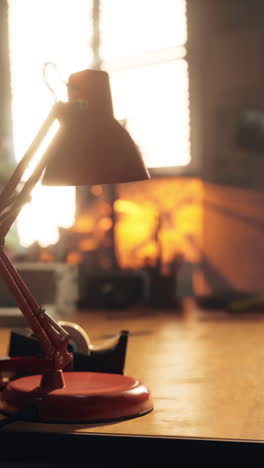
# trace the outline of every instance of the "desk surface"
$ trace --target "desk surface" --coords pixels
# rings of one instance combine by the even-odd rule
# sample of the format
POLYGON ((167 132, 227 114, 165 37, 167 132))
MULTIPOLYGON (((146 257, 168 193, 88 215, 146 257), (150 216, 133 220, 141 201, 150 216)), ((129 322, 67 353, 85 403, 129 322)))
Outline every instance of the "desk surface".
MULTIPOLYGON (((15 422, 3 428, 0 433, 21 432, 25 433, 81 435, 85 434, 177 438, 264 441, 264 315, 227 318, 213 314, 205 316, 193 305, 182 312, 139 308, 114 311, 113 310, 81 312, 69 318, 87 330, 93 344, 101 344, 124 328, 130 331, 125 374, 141 379, 151 390, 155 408, 152 413, 136 419, 105 425, 71 424, 73 425, 15 422)), ((3 328, 0 333, 0 351, 2 356, 9 337, 9 331, 3 328)))

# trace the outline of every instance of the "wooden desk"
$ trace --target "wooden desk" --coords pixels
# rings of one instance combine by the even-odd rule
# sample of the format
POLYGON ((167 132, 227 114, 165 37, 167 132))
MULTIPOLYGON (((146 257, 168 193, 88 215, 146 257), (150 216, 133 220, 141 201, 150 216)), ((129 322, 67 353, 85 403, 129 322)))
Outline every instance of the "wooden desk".
MULTIPOLYGON (((106 446, 117 450, 121 441, 128 446, 133 458, 133 447, 147 447, 152 443, 152 454, 160 448, 168 450, 204 448, 208 449, 218 447, 239 450, 240 455, 251 449, 264 451, 262 443, 264 439, 264 315, 229 318, 210 316, 204 317, 193 304, 182 313, 157 309, 139 308, 114 311, 94 311, 78 313, 70 319, 79 324, 88 332, 93 344, 100 344, 123 329, 128 329, 130 333, 125 374, 142 379, 151 390, 155 407, 153 412, 143 417, 118 423, 98 426, 90 426, 86 424, 52 424, 16 422, 1 429, 1 440, 14 440, 21 445, 21 450, 25 452, 34 444, 50 441, 48 447, 63 441, 63 451, 70 456, 74 446, 80 455, 82 449, 89 453, 98 445, 102 453, 106 446)), ((1 329, 1 354, 7 343, 9 331, 1 329)))

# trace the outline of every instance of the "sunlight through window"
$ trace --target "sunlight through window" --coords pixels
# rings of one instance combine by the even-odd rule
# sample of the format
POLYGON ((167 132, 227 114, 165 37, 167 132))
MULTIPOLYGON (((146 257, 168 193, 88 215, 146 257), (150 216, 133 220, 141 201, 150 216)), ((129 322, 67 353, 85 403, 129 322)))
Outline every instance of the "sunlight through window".
MULTIPOLYGON (((15 156, 17 161, 21 158, 48 114, 54 102, 54 97, 45 84, 43 77, 43 67, 45 62, 54 62, 63 78, 67 80, 68 76, 72 73, 89 67, 92 59, 92 53, 90 45, 92 31, 91 22, 91 13, 92 1, 82 0, 9 0, 9 39, 11 70, 12 104, 13 127, 15 156)), ((36 240, 43 246, 57 243, 59 236, 59 226, 67 228, 73 224, 75 215, 75 189, 71 187, 54 188, 50 187, 44 187, 38 184, 32 194, 32 202, 23 207, 17 221, 17 226, 21 244, 27 246, 36 240)), ((60 99, 66 95, 66 86, 57 80, 55 91, 60 99)))
MULTIPOLYGON (((101 68, 109 72, 112 92, 115 117, 126 125, 139 147, 147 166, 151 168, 184 166, 190 163, 190 134, 188 64, 186 58, 187 27, 186 14, 186 0, 9 0, 9 32, 12 97, 13 132, 16 159, 20 160, 53 105, 54 97, 45 84, 42 74, 45 62, 54 62, 65 81, 71 73, 91 67, 96 47, 101 61, 101 68), (93 9, 95 5, 100 6, 97 43, 93 35, 93 9)), ((59 226, 68 227, 73 223, 75 212, 75 188, 51 188, 38 185, 33 192, 32 202, 23 208, 17 222, 21 243, 26 247, 36 239, 43 246, 58 242, 59 226)), ((60 100, 66 98, 66 85, 55 78, 54 89, 60 100)))
POLYGON ((130 131, 140 148, 146 164, 149 168, 184 166, 190 163, 189 82, 188 75, 188 64, 184 58, 186 54, 185 46, 187 39, 186 0, 115 0, 111 1, 101 0, 100 32, 101 44, 100 51, 104 69, 108 71, 110 75, 115 114, 118 119, 126 122, 126 128, 130 131))

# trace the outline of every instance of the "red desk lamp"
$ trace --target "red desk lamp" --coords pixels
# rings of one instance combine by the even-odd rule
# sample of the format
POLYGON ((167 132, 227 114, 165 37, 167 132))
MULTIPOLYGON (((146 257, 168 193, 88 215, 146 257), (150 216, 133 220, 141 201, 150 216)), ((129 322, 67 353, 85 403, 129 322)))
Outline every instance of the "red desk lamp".
POLYGON ((98 422, 131 418, 146 414, 153 409, 149 391, 145 385, 136 379, 122 375, 93 372, 71 372, 72 355, 68 351, 70 336, 63 328, 46 313, 44 308, 37 303, 13 265, 4 252, 4 239, 37 181, 43 176, 42 183, 46 185, 78 185, 119 183, 147 179, 149 176, 136 146, 129 134, 114 118, 108 75, 104 71, 85 70, 70 76, 68 84, 68 92, 69 102, 56 102, 48 117, 26 153, 18 165, 0 196, 0 273, 10 290, 31 328, 38 339, 44 352, 44 358, 30 357, 5 358, 0 360, 0 371, 25 371, 35 373, 34 375, 11 380, 3 387, 0 396, 0 409, 7 414, 24 414, 30 418, 24 408, 34 409, 34 419, 46 421, 69 422, 98 422), (62 125, 31 175, 17 195, 16 190, 29 163, 55 119, 62 125))

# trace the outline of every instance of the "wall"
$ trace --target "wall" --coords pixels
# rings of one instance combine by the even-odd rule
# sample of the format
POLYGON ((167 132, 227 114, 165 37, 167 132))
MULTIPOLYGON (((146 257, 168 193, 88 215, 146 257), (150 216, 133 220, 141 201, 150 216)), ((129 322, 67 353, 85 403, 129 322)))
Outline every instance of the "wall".
POLYGON ((264 212, 263 208, 264 200, 264 193, 248 189, 209 183, 205 183, 203 190, 203 249, 201 255, 200 272, 196 282, 197 292, 201 294, 226 291, 232 289, 250 292, 257 292, 264 289, 264 277, 263 273, 264 255, 264 212))
POLYGON ((201 176, 204 182, 203 193, 203 249, 200 270, 196 278, 197 291, 201 293, 225 291, 231 289, 240 289, 250 291, 264 290, 263 262, 264 258, 263 240, 264 212, 263 208, 264 196, 264 155, 243 151, 236 146, 236 137, 238 124, 242 111, 249 109, 264 110, 264 91, 263 86, 264 66, 262 45, 264 37, 264 2, 260 0, 188 0, 189 20, 191 88, 193 133, 192 138, 194 157, 197 152, 202 159, 201 176))

